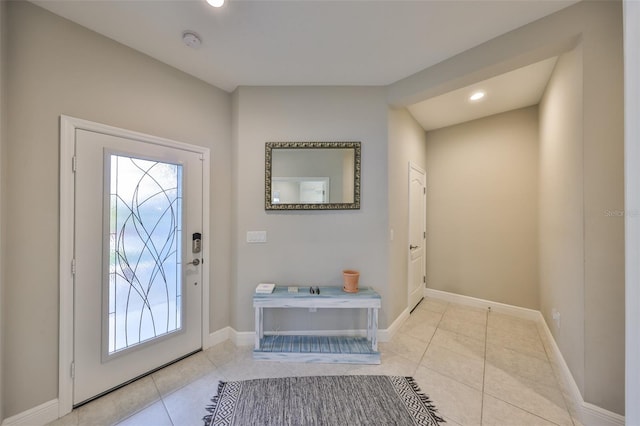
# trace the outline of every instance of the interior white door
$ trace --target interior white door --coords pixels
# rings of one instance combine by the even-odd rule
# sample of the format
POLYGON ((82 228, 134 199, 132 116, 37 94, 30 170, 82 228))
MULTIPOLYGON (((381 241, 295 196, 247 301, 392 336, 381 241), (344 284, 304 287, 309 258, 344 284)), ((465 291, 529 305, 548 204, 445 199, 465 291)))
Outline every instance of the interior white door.
POLYGON ((319 180, 303 180, 299 182, 300 203, 323 203, 329 201, 329 178, 319 178, 319 180))
POLYGON ((202 154, 185 150, 97 132, 77 129, 75 139, 75 198, 74 352, 73 405, 81 403, 196 350, 202 348, 202 275, 200 254, 192 251, 194 234, 202 232, 203 209, 202 154))
POLYGON ((425 257, 426 253, 426 172, 413 164, 409 164, 409 256, 408 277, 409 281, 408 288, 408 306, 410 311, 420 302, 423 297, 423 291, 426 281, 426 261, 425 257))

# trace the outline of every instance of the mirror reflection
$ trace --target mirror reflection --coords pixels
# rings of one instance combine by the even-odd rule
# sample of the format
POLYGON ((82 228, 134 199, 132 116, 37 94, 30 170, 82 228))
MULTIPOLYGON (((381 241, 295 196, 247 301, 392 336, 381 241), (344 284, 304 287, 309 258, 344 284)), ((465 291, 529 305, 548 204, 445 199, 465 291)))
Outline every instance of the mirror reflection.
POLYGON ((266 181, 265 190, 265 209, 359 209, 360 155, 360 142, 267 142, 265 168, 266 181))

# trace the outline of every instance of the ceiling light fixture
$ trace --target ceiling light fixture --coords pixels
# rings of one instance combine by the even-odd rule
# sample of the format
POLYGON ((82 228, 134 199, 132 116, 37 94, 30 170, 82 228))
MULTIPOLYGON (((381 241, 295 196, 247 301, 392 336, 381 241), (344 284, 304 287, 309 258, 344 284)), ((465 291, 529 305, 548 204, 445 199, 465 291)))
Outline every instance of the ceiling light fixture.
POLYGON ((184 44, 190 47, 195 49, 200 47, 202 43, 200 36, 196 33, 192 31, 184 31, 182 37, 184 44))
POLYGON ((206 0, 208 4, 214 7, 218 8, 223 6, 225 2, 225 0, 206 0))
POLYGON ((485 97, 485 92, 483 91, 476 91, 478 92, 474 92, 469 98, 470 101, 477 101, 485 97))

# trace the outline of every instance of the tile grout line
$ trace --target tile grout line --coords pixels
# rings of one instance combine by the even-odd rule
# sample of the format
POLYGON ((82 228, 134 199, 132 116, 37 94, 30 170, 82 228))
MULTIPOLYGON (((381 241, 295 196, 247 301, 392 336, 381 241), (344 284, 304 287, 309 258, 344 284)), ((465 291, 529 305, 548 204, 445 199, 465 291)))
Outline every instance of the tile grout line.
POLYGON ((172 426, 175 426, 175 423, 165 403, 164 398, 165 397, 161 397, 161 402, 167 416, 172 426))
POLYGON ((418 367, 419 367, 427 352, 440 325, 443 319, 447 309, 448 309, 449 305, 447 305, 444 312, 441 313, 440 318, 437 323, 435 327, 434 333, 432 334, 422 355, 418 363, 418 367))
POLYGON ((435 327, 435 331, 434 332, 429 339, 425 348, 425 349, 417 363, 413 373, 413 377, 417 374, 418 370, 420 367, 428 349, 430 346, 434 336, 438 329, 440 322, 441 322, 444 315, 444 312, 442 312, 439 320, 435 327))
MULTIPOLYGON (((443 312, 439 312, 440 316, 440 318, 438 322, 435 327, 435 331, 434 332, 430 338, 424 351, 416 367, 414 376, 420 366, 424 358, 425 357, 428 350, 435 335, 436 334, 443 319, 445 314, 451 305, 448 302, 443 312)), ((430 368, 425 366, 425 368, 430 369, 430 368)), ((436 370, 431 370, 434 371, 436 370)))
MULTIPOLYGON (((162 400, 162 396, 153 377, 153 372, 145 376, 150 378, 154 388, 157 393, 158 398, 145 405, 145 404, 142 405, 133 410, 134 411, 125 416, 120 418, 118 417, 116 421, 111 424, 118 425, 137 415, 146 410, 156 403, 162 400)), ((127 385, 119 389, 126 389, 128 385, 127 385)), ((107 394, 102 397, 110 395, 107 394)))
MULTIPOLYGON (((542 335, 537 325, 536 326, 536 332, 542 345, 546 357, 546 361, 549 365, 556 382, 557 388, 561 394, 565 408, 573 426, 579 426, 575 422, 568 407, 565 395, 560 385, 559 379, 556 374, 556 372, 552 365, 547 346, 547 342, 542 335)), ((554 421, 544 417, 540 414, 538 414, 504 399, 498 395, 486 394, 493 398, 519 410, 523 411, 533 416, 537 417, 551 424, 560 425, 554 421)), ((518 349, 508 348, 503 348, 503 349, 523 355, 528 356, 528 354, 520 351, 518 349)), ((488 321, 487 323, 487 341, 488 339, 488 321)), ((485 364, 486 362, 486 348, 485 350, 485 364)), ((491 313, 490 309, 488 313, 491 313)))
POLYGON ((151 378, 157 391, 160 398, 159 401, 161 403, 166 415, 170 422, 172 426, 176 426, 167 407, 165 403, 164 398, 170 395, 172 393, 170 393, 166 395, 162 395, 156 381, 155 377, 151 374, 151 378))

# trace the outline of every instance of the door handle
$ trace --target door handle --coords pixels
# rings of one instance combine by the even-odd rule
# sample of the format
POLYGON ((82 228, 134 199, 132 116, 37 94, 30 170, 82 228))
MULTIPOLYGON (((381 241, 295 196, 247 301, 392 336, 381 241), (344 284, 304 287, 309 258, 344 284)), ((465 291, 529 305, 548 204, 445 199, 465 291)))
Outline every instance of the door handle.
POLYGON ((187 264, 197 266, 201 263, 200 259, 196 258, 194 259, 193 260, 193 261, 187 263, 187 264))
POLYGON ((414 247, 414 245, 410 245, 410 250, 416 249, 420 247, 419 245, 415 245, 414 247))

